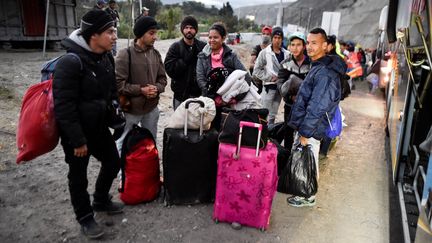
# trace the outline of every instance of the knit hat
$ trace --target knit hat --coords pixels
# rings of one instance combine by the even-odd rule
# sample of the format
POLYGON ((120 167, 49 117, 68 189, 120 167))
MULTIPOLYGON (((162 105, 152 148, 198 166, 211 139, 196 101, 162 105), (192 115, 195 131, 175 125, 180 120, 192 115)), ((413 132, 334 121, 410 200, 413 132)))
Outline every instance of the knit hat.
POLYGON ((276 35, 283 37, 283 29, 280 27, 274 27, 272 30, 272 35, 270 36, 274 37, 276 35))
POLYGON ((107 3, 106 0, 97 0, 97 4, 99 5, 100 4, 106 4, 107 3))
POLYGON ((133 31, 136 38, 141 38, 145 33, 151 29, 159 29, 159 25, 158 24, 154 18, 149 16, 143 16, 139 18, 135 24, 133 31))
POLYGON ((84 37, 89 37, 94 34, 97 33, 101 33, 109 28, 114 26, 114 22, 111 16, 105 11, 97 9, 93 9, 88 12, 82 17, 80 25, 81 33, 84 37))
POLYGON ((180 28, 180 29, 182 32, 184 28, 188 25, 192 26, 197 32, 198 30, 198 23, 196 19, 194 17, 190 16, 186 16, 181 23, 180 28))

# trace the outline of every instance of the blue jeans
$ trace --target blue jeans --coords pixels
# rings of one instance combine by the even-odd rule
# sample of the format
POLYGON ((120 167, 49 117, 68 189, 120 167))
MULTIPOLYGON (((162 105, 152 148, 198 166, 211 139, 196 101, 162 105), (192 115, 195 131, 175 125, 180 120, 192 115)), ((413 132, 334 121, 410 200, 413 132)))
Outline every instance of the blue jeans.
POLYGON ((123 143, 124 140, 127 134, 132 128, 134 124, 141 124, 141 127, 146 128, 151 132, 155 140, 157 140, 157 126, 159 118, 160 111, 159 111, 158 107, 157 107, 153 109, 153 110, 146 114, 141 115, 137 115, 128 113, 125 113, 126 122, 123 134, 121 136, 116 142, 117 149, 119 153, 120 157, 121 155, 121 150, 123 143))

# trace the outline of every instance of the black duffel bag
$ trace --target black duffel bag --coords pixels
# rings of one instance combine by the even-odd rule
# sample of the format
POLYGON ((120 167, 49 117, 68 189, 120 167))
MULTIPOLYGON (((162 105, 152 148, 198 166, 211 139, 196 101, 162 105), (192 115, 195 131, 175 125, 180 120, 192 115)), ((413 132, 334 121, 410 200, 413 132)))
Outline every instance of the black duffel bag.
MULTIPOLYGON (((237 144, 237 141, 239 133, 239 127, 240 121, 246 121, 260 124, 263 126, 260 143, 260 148, 264 148, 266 145, 268 140, 268 136, 267 117, 269 112, 268 109, 245 109, 240 111, 227 108, 223 108, 222 115, 221 126, 221 130, 219 136, 219 142, 233 144, 237 144)), ((258 135, 258 130, 254 128, 248 127, 243 128, 242 140, 241 142, 242 146, 254 147, 255 149, 258 135)))

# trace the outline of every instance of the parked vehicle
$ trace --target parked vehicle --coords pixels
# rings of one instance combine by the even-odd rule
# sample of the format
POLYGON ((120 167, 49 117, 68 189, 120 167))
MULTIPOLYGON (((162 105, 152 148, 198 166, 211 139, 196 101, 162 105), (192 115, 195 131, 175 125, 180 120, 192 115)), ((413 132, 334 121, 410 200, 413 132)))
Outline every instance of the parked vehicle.
POLYGON ((393 182, 398 194, 402 227, 405 242, 432 242, 432 158, 431 151, 420 149, 421 145, 426 138, 432 135, 428 133, 432 123, 432 105, 431 76, 432 62, 431 58, 432 46, 431 41, 426 39, 432 32, 431 21, 432 17, 429 13, 432 9, 432 1, 401 1, 389 0, 387 20, 384 36, 380 36, 377 52, 382 61, 380 69, 380 87, 385 89, 387 107, 386 112, 386 126, 388 150, 393 182))

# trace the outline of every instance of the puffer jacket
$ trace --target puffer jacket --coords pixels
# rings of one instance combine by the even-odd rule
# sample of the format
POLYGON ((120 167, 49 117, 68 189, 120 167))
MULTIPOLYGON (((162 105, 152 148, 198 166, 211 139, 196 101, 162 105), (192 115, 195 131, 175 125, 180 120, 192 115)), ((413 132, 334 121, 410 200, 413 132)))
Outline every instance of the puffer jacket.
POLYGON ((197 97, 201 95, 201 90, 198 85, 196 79, 196 69, 197 59, 198 53, 202 51, 206 43, 194 38, 194 42, 192 46, 186 44, 183 39, 181 39, 171 45, 166 56, 164 64, 167 73, 171 78, 171 88, 174 94, 174 98, 180 101, 183 101, 189 98, 193 97, 197 97))
POLYGON ((338 60, 336 56, 325 56, 313 62, 312 63, 312 67, 302 84, 291 112, 291 117, 288 123, 289 126, 298 131, 301 136, 308 138, 312 137, 319 140, 324 138, 326 129, 329 125, 328 120, 332 120, 341 98, 341 93, 340 78, 346 71, 346 65, 338 60), (326 118, 328 114, 329 119, 326 118))
POLYGON ((79 147, 87 143, 89 137, 94 138, 107 129, 107 106, 111 104, 112 100, 117 100, 117 91, 116 87, 113 58, 110 53, 97 54, 93 52, 82 37, 77 35, 79 30, 75 30, 69 37, 62 41, 62 45, 68 52, 72 52, 78 55, 80 60, 75 56, 71 55, 65 55, 59 59, 54 71, 53 87, 54 107, 55 117, 60 131, 60 135, 63 141, 75 148, 79 147))
POLYGON ((149 84, 156 86, 159 94, 164 92, 167 84, 167 77, 160 53, 153 47, 143 49, 134 43, 133 46, 128 47, 121 50, 118 53, 115 60, 116 64, 116 72, 117 86, 119 93, 130 97, 131 107, 129 113, 139 115, 145 114, 153 110, 158 104, 160 96, 153 98, 147 98, 141 93, 141 88, 149 84), (131 57, 131 64, 130 69, 131 73, 129 73, 129 55, 127 51, 128 48, 130 49, 131 57))
MULTIPOLYGON (((198 58, 196 70, 197 74, 197 81, 199 86, 201 90, 201 95, 206 96, 207 94, 207 84, 208 80, 207 77, 212 69, 211 64, 211 50, 209 45, 207 44, 203 49, 198 55, 198 58)), ((222 62, 224 66, 230 74, 235 70, 240 70, 247 71, 237 56, 229 47, 223 44, 222 62)), ((250 86, 252 79, 248 73, 245 78, 245 79, 250 86)))

